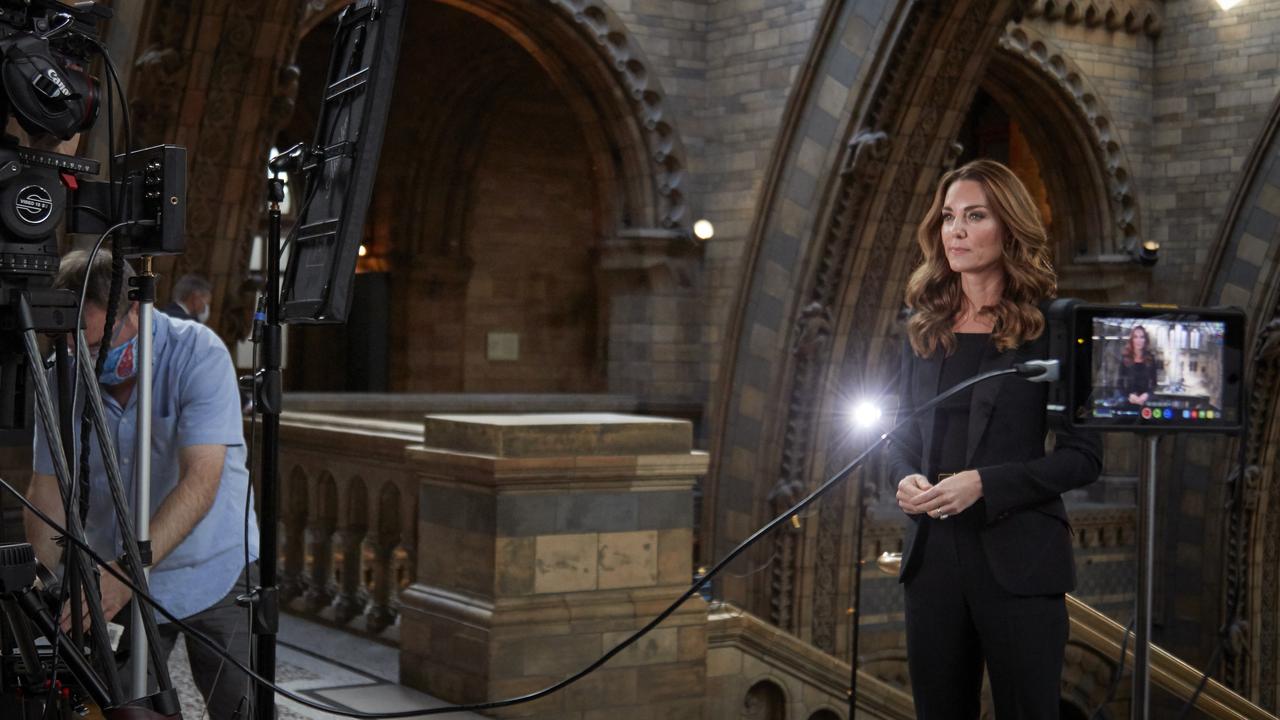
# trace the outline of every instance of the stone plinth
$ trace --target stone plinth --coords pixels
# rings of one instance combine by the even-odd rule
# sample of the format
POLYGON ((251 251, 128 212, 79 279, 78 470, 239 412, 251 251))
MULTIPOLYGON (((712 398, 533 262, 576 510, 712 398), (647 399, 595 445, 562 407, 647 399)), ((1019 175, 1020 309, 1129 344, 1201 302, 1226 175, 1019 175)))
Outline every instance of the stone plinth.
MULTIPOLYGON (((408 459, 419 480, 417 581, 402 594, 401 682, 457 703, 495 700, 539 690, 583 668, 665 608, 692 582, 693 483, 707 468, 707 456, 692 450, 692 430, 689 422, 612 414, 562 414, 554 415, 434 415, 426 418, 423 446, 408 448, 408 459)), ((696 598, 598 671, 566 689, 536 702, 492 712, 498 716, 567 719, 700 718, 704 716, 706 637, 706 606, 696 598)))

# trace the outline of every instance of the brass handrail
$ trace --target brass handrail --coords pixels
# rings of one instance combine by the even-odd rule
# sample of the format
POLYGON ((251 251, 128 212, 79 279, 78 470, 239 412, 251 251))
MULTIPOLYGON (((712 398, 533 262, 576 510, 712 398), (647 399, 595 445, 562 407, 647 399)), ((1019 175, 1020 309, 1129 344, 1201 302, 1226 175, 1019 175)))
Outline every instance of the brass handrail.
MULTIPOLYGON (((1127 629, 1072 595, 1067 593, 1066 598, 1073 638, 1108 657, 1117 657, 1127 629)), ((1150 646, 1150 676, 1152 683, 1184 701, 1193 694, 1201 679, 1201 671, 1183 661, 1157 645, 1150 646)), ((1194 706, 1215 718, 1236 718, 1244 720, 1277 720, 1277 716, 1266 711, 1210 677, 1194 706)), ((897 576, 901 563, 901 553, 884 552, 877 558, 876 565, 883 572, 897 576)), ((1126 662, 1131 665, 1133 657, 1133 633, 1129 633, 1131 639, 1126 650, 1126 662)))

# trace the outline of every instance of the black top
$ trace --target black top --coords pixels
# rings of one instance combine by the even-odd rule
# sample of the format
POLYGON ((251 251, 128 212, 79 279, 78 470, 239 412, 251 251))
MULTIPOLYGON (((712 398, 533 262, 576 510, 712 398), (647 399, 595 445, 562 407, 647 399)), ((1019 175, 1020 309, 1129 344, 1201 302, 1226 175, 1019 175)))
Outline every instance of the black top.
MULTIPOLYGON (((931 466, 941 473, 950 473, 962 471, 966 462, 970 404, 972 393, 971 388, 956 394, 936 407, 933 452, 931 466)), ((956 333, 957 346, 954 352, 943 360, 939 379, 938 394, 977 374, 983 356, 990 341, 990 333, 956 333)), ((929 482, 936 482, 936 478, 929 478, 929 482)))
POLYGON ((1146 362, 1140 363, 1121 363, 1119 371, 1119 381, 1121 390, 1127 400, 1128 394, 1136 394, 1149 393, 1155 389, 1157 372, 1157 363, 1152 359, 1148 357, 1146 362))
POLYGON ((156 308, 161 312, 178 319, 191 320, 196 320, 196 318, 183 309, 176 301, 171 301, 167 306, 156 308))

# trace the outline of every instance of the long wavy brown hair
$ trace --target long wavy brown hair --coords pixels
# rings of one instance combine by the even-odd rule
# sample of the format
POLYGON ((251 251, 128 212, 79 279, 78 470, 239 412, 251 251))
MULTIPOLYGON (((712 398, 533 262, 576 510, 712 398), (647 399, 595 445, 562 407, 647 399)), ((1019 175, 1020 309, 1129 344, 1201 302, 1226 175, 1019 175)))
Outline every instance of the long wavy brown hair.
POLYGON ((1151 347, 1150 336, 1145 327, 1139 324, 1134 326, 1130 331, 1130 334, 1122 351, 1122 363, 1127 366, 1139 362, 1151 362, 1155 359, 1151 347), (1144 346, 1139 359, 1134 343, 1134 336, 1140 330, 1144 338, 1144 346))
POLYGON ((982 186, 991 210, 1007 232, 1001 251, 1006 284, 999 303, 979 309, 979 313, 994 319, 992 339, 999 350, 1008 350, 1039 337, 1045 329, 1045 320, 1038 307, 1040 301, 1056 296, 1056 275, 1051 262, 1048 240, 1037 206, 1024 185, 1009 168, 995 161, 983 159, 971 162, 946 174, 939 183, 931 206, 917 230, 917 240, 924 257, 909 279, 905 298, 907 306, 914 311, 908 321, 907 331, 913 349, 919 357, 930 357, 940 348, 948 355, 954 351, 956 342, 953 326, 965 303, 959 274, 951 270, 941 239, 942 210, 949 187, 960 180, 974 180, 982 186))

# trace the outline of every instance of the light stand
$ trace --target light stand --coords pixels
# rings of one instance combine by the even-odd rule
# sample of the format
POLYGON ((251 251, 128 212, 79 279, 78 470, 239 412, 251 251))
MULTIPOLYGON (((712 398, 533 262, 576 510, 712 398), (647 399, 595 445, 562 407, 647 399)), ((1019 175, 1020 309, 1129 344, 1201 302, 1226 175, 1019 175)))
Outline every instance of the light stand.
POLYGON ((860 592, 862 568, 863 539, 867 514, 867 503, 864 494, 864 478, 858 477, 854 483, 854 503, 858 513, 854 552, 853 573, 851 595, 851 618, 850 663, 851 667, 848 704, 849 720, 855 719, 858 679, 858 654, 860 631, 860 592))
POLYGON ((1130 716, 1136 720, 1147 720, 1150 710, 1149 656, 1155 548, 1154 532, 1156 496, 1155 492, 1157 456, 1160 435, 1149 435, 1142 440, 1147 454, 1144 472, 1140 474, 1137 551, 1137 563, 1138 585, 1135 600, 1135 633, 1132 712, 1130 716))
MULTIPOLYGON (((153 342, 155 290, 155 276, 152 270, 152 256, 141 256, 141 272, 131 281, 137 287, 128 294, 139 303, 137 407, 138 438, 135 446, 134 525, 142 566, 139 570, 148 582, 151 554, 149 529, 151 508, 151 448, 152 392, 154 351, 153 342)), ((146 626, 143 617, 143 603, 134 601, 132 605, 130 673, 131 693, 134 700, 148 696, 147 669, 148 653, 140 651, 149 646, 146 626)))
MULTIPOLYGON (((367 211, 375 181, 380 150, 394 84, 406 0, 353 0, 339 15, 314 142, 284 152, 268 163, 272 176, 267 185, 269 205, 266 256, 265 323, 262 329, 262 365, 254 377, 255 410, 263 417, 259 520, 260 583, 246 600, 254 606, 255 670, 266 680, 274 683, 278 624, 279 419, 282 406, 281 389, 282 322, 337 323, 346 321, 367 211), (280 223, 285 184, 278 175, 288 168, 306 174, 306 197, 298 212, 287 281, 282 284, 280 223)), ((268 683, 257 683, 253 713, 258 720, 274 720, 274 692, 268 683)))
MULTIPOLYGON (((278 631, 278 560, 279 482, 278 473, 279 423, 281 404, 281 325, 279 307, 280 273, 280 203, 284 198, 284 183, 277 176, 268 180, 267 188, 270 205, 268 241, 266 249, 267 277, 264 291, 266 316, 262 336, 263 367, 255 379, 254 412, 261 412, 263 421, 263 449, 261 460, 259 522, 259 585, 250 596, 255 608, 253 615, 256 638, 255 671, 268 681, 275 682, 276 638, 278 631)), ((254 715, 258 720, 275 720, 274 690, 267 683, 258 683, 255 688, 254 715)))

